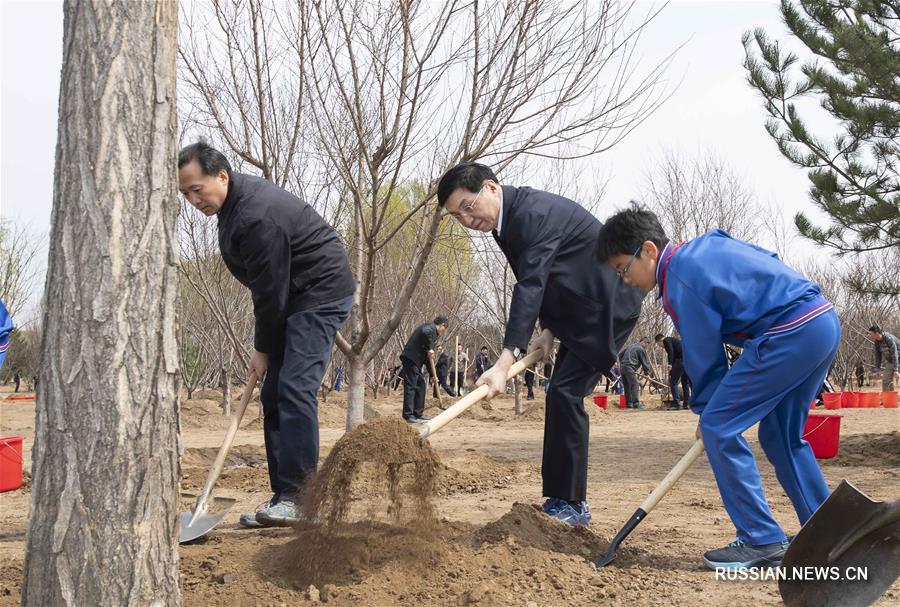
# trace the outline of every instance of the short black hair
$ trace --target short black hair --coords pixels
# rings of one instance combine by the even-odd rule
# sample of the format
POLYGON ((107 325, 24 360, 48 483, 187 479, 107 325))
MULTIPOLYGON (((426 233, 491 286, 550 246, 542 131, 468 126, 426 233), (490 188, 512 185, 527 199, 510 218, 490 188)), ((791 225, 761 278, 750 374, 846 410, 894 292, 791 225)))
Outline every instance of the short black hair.
POLYGON ((433 321, 434 325, 440 325, 447 326, 448 324, 448 319, 444 316, 440 315, 436 317, 435 317, 433 321))
POLYGON ((654 337, 654 341, 657 342, 665 337, 664 336, 664 335, 660 333, 654 337))
POLYGON ((178 157, 178 169, 182 168, 188 164, 196 160, 200 166, 203 173, 209 176, 216 176, 224 169, 230 177, 232 173, 232 169, 230 164, 226 157, 218 150, 210 145, 202 139, 197 142, 186 146, 180 150, 178 157))
POLYGON ((880 326, 876 324, 871 325, 868 330, 869 332, 881 334, 882 330, 880 326))
POLYGON ((438 184, 437 193, 439 206, 443 207, 450 196, 456 189, 463 188, 473 193, 477 193, 481 188, 485 180, 489 179, 500 183, 492 169, 485 165, 473 162, 461 163, 450 169, 442 176, 438 184))
POLYGON ((640 343, 648 343, 649 345, 650 341, 649 338, 646 336, 641 336, 639 340, 640 343))
POLYGON ((489 348, 486 345, 484 346, 483 347, 482 345, 481 350, 486 350, 489 348))
POLYGON ((646 241, 651 241, 661 250, 669 240, 657 216, 636 202, 632 202, 630 208, 618 212, 611 216, 602 226, 598 234, 594 252, 595 259, 602 263, 608 262, 610 258, 616 255, 633 255, 638 248, 646 241))

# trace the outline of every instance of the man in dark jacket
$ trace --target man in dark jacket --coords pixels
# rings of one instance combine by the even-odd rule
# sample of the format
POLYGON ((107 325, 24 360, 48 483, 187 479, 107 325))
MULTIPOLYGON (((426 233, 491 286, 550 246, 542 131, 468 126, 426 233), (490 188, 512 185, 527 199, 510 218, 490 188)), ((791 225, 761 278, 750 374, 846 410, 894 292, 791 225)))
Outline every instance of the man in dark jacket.
POLYGON ((561 343, 547 396, 542 471, 545 512, 563 522, 576 525, 587 525, 591 514, 586 502, 589 420, 582 399, 592 391, 602 372, 612 367, 618 347, 625 341, 639 315, 642 293, 622 285, 614 271, 592 263, 592 253, 601 222, 575 202, 556 195, 527 188, 501 186, 491 168, 474 162, 455 166, 442 177, 438 186, 438 202, 467 229, 492 233, 516 276, 503 343, 503 350, 496 363, 475 382, 489 387, 488 398, 504 391, 508 372, 521 349, 540 350, 546 359, 557 337, 561 343), (530 346, 528 342, 539 318, 543 332, 530 346))
POLYGON ((430 419, 423 416, 425 397, 425 384, 421 366, 429 361, 434 362, 434 352, 438 336, 442 334, 449 323, 444 316, 438 316, 431 322, 420 325, 410 335, 400 356, 401 360, 404 385, 403 409, 402 413, 403 419, 409 423, 418 423, 430 419))
POLYGON ((869 336, 874 342, 874 358, 875 368, 881 373, 882 387, 882 392, 889 392, 894 391, 894 377, 896 372, 900 370, 900 340, 889 332, 883 331, 879 325, 872 325, 869 329, 869 336), (885 365, 882 371, 882 361, 885 365))
MULTIPOLYGON (((435 365, 438 378, 438 383, 443 390, 450 396, 456 396, 453 389, 449 384, 448 377, 450 366, 450 359, 445 351, 443 351, 443 347, 439 345, 438 350, 439 354, 435 365)), ((430 369, 426 367, 426 372, 427 370, 430 376, 430 369)), ((435 397, 437 393, 435 389, 435 397)))
POLYGON ((640 383, 636 373, 641 367, 648 376, 653 376, 645 348, 649 346, 649 340, 645 337, 638 342, 631 344, 622 351, 619 357, 623 383, 625 388, 626 402, 628 408, 643 409, 644 405, 639 402, 640 383))
POLYGON ((481 376, 491 365, 488 355, 488 347, 483 345, 479 352, 476 356, 474 361, 476 378, 481 376))
POLYGON ((353 303, 355 283, 343 245, 334 230, 308 204, 263 178, 233 172, 225 156, 202 141, 183 148, 178 156, 179 188, 189 203, 208 216, 217 215, 219 246, 224 262, 233 276, 251 290, 255 319, 254 346, 249 373, 263 380, 261 391, 268 468, 273 497, 253 514, 241 516, 241 522, 249 526, 284 526, 300 520, 299 500, 309 476, 316 470, 319 446, 316 394, 324 375, 337 332, 349 315, 353 303))
POLYGON ((690 382, 684 368, 684 360, 682 342, 678 337, 665 337, 661 334, 657 334, 654 340, 658 347, 663 348, 666 353, 669 370, 669 386, 672 396, 674 409, 689 409, 690 389, 690 382))

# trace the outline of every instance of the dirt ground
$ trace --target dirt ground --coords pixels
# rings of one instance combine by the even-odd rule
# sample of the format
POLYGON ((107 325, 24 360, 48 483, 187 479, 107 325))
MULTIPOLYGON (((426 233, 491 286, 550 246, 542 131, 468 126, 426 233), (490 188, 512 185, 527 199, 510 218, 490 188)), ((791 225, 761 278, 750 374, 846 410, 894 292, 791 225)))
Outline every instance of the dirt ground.
MULTIPOLYGON (((370 503, 354 521, 326 533, 314 524, 294 529, 249 530, 238 527, 238 515, 269 498, 262 427, 252 404, 217 488, 217 494, 237 498, 240 502, 205 540, 180 547, 184 605, 309 605, 319 601, 339 605, 473 605, 538 607, 563 604, 642 605, 780 605, 775 581, 720 581, 701 564, 701 553, 731 541, 735 533, 723 508, 707 460, 703 456, 620 548, 615 563, 597 571, 590 561, 605 550, 609 540, 692 443, 697 417, 689 411, 664 411, 651 396, 649 410, 601 410, 586 400, 591 420, 591 452, 588 496, 594 518, 589 529, 571 529, 549 519, 537 510, 541 500, 542 401, 529 402, 524 415, 515 418, 511 396, 475 407, 429 439, 441 460, 436 490, 437 526, 426 533, 417 528, 398 527, 371 513, 379 498, 376 486, 360 491, 359 499, 370 503)), ((900 491, 900 409, 843 409, 840 456, 819 462, 831 487, 846 477, 875 500, 898 499, 900 491)), ((0 495, 0 606, 19 604, 34 428, 34 402, 0 400, 0 436, 25 435, 26 486, 0 495)), ((183 406, 183 490, 198 491, 228 425, 218 412, 215 393, 207 391, 183 406)), ((755 449, 768 497, 776 516, 790 534, 798 530, 797 520, 751 430, 746 436, 755 449)), ((342 394, 332 394, 320 407, 322 458, 343 433, 344 403, 342 394)), ((367 417, 400 414, 400 395, 368 396, 367 417)), ((881 607, 900 604, 900 582, 876 603, 881 607)))

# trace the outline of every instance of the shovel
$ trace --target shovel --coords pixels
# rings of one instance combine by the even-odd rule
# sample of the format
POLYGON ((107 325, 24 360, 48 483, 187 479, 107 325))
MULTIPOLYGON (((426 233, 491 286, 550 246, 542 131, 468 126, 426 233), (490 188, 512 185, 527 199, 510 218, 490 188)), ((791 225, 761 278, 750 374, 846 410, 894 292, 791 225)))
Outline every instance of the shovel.
MULTIPOLYGON (((424 423, 419 427, 420 436, 426 437, 440 429, 487 395, 489 389, 487 385, 482 385, 462 398, 435 417, 424 423)), ((507 374, 507 379, 511 379, 539 360, 543 354, 540 350, 536 350, 511 366, 507 374)))
POLYGON ((597 568, 602 567, 613 561, 616 557, 616 550, 619 545, 653 509, 665 495, 695 461, 704 450, 702 439, 697 439, 688 451, 662 481, 644 501, 631 517, 615 536, 609 546, 607 553, 593 561, 597 568))
MULTIPOLYGON (((181 512, 180 517, 180 532, 179 543, 190 542, 203 536, 214 528, 225 515, 226 511, 222 511, 215 514, 208 514, 208 503, 213 487, 221 472, 226 458, 231 448, 233 441, 258 379, 256 373, 252 372, 237 409, 233 412, 230 425, 227 431, 222 445, 212 466, 202 492, 197 499, 193 512, 181 512)), ((225 506, 226 510, 236 501, 229 498, 218 498, 213 502, 218 506, 225 506)))
POLYGON ((822 607, 834 605, 845 607, 863 607, 873 604, 900 576, 900 500, 889 502, 874 502, 845 479, 810 518, 790 544, 781 563, 785 576, 779 580, 779 590, 786 607, 822 607), (812 579, 819 571, 828 572, 827 576, 812 579), (806 567, 814 567, 817 573, 810 574, 806 567), (796 579, 801 571, 806 580, 796 579))
POLYGON ((428 361, 429 363, 432 380, 433 387, 439 403, 439 408, 444 409, 443 399, 440 392, 440 388, 439 381, 435 366, 434 360, 429 357, 428 361))

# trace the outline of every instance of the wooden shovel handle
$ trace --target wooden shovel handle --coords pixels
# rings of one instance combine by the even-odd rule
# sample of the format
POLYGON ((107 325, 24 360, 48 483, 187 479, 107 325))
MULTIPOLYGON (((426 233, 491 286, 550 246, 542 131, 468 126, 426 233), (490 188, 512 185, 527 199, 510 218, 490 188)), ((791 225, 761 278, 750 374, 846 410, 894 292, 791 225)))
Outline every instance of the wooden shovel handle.
MULTIPOLYGON (((489 389, 487 385, 482 385, 449 407, 437 416, 421 425, 419 429, 421 436, 426 437, 440 429, 487 395, 489 389)), ((521 373, 542 357, 542 352, 538 350, 529 354, 524 358, 511 366, 507 374, 507 379, 510 379, 521 373)))
POLYGON ((646 513, 649 513, 703 452, 704 448, 702 438, 698 438, 688 451, 639 507, 646 513))
POLYGON ((432 378, 432 382, 441 408, 443 408, 443 401, 442 396, 440 390, 440 383, 437 374, 434 361, 431 357, 428 357, 429 364, 432 378))
POLYGON ((219 476, 232 446, 234 438, 258 380, 258 375, 252 371, 240 402, 232 414, 230 424, 221 447, 211 468, 203 490, 198 498, 195 510, 195 515, 206 511, 206 503, 219 476))

